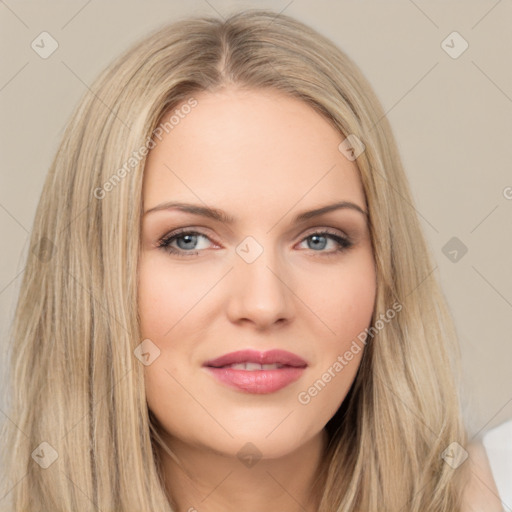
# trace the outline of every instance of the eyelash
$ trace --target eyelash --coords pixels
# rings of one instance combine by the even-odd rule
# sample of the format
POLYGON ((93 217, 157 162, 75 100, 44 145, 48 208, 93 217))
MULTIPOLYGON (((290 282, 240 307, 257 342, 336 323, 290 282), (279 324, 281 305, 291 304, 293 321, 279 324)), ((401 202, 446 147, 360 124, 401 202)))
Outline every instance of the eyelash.
MULTIPOLYGON (((203 233, 191 230, 183 229, 176 232, 170 233, 159 240, 158 247, 169 253, 179 257, 188 257, 197 255, 200 251, 190 252, 180 249, 175 248, 170 245, 173 241, 183 237, 186 235, 197 235, 202 236, 210 240, 208 236, 203 233)), ((331 252, 317 251, 312 251, 325 256, 334 256, 347 250, 353 246, 353 242, 348 239, 326 229, 309 234, 309 235, 301 240, 301 243, 314 236, 325 236, 338 244, 338 248, 331 252)))

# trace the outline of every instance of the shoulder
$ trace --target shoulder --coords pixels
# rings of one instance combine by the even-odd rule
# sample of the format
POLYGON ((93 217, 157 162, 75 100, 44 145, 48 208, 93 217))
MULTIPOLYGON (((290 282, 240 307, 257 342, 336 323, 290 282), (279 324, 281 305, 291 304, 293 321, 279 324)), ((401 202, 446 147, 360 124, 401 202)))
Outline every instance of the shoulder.
POLYGON ((466 463, 470 466, 467 468, 469 477, 468 481, 463 491, 463 503, 462 512, 502 512, 503 508, 489 462, 484 446, 480 441, 469 443, 467 447, 468 457, 466 463))

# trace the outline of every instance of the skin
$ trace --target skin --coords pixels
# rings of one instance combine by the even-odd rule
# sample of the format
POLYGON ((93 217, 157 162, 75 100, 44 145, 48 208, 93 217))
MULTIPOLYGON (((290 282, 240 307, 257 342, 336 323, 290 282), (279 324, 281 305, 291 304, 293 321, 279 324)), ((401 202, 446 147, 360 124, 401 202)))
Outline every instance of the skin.
POLYGON ((505 510, 499 496, 499 492, 493 477, 489 461, 483 445, 479 440, 469 444, 467 449, 468 455, 467 462, 469 466, 469 481, 463 496, 463 504, 462 508, 463 512, 502 512, 505 510))
POLYGON ((356 165, 337 150, 344 137, 309 105, 275 91, 230 90, 194 95, 199 104, 150 151, 145 172, 143 194, 144 212, 171 200, 219 208, 238 219, 233 225, 173 209, 145 213, 142 222, 142 251, 139 269, 139 306, 142 334, 157 346, 161 354, 144 370, 148 405, 162 426, 164 439, 180 463, 163 453, 167 488, 180 510, 260 512, 271 503, 277 511, 315 510, 319 498, 310 491, 326 442, 325 425, 341 404, 354 379, 362 356, 362 350, 305 406, 298 401, 298 394, 309 388, 349 347, 358 334, 370 325, 376 290, 375 267, 366 215, 352 208, 338 209, 298 224, 292 222, 297 213, 348 200, 366 211, 365 198, 356 165), (246 347, 262 351, 277 348, 294 352, 309 363, 300 379, 271 394, 252 394, 227 387, 211 376, 202 366, 205 361, 246 347), (179 228, 193 228, 205 235, 191 241, 183 238, 170 244, 187 256, 179 257, 157 246, 161 238, 179 228), (249 235, 263 248, 263 253, 251 264, 238 255, 235 248, 249 235), (336 253, 339 244, 329 237, 313 240, 310 235, 325 228, 354 242, 351 248, 336 253), (244 465, 236 454, 250 441, 262 456, 252 468, 244 465))
MULTIPOLYGON (((199 104, 156 144, 148 156, 143 191, 142 248, 139 270, 139 309, 143 338, 149 339, 161 353, 145 369, 147 403, 161 426, 161 434, 176 459, 161 451, 166 488, 179 512, 260 511, 271 507, 281 511, 316 511, 320 497, 311 490, 327 439, 324 427, 344 399, 354 379, 364 351, 359 351, 306 406, 297 398, 326 372, 370 323, 376 294, 375 266, 365 214, 349 208, 332 211, 299 224, 292 223, 296 213, 347 200, 366 211, 365 197, 356 166, 337 149, 344 137, 310 106, 272 90, 244 91, 232 88, 220 92, 195 94, 199 104), (202 366, 205 361, 245 347, 263 351, 276 348, 292 351, 309 363, 301 379, 274 393, 258 395, 232 389, 214 379, 202 366), (234 225, 174 209, 147 211, 172 200, 221 209, 237 219, 234 225), (236 251, 247 236, 253 237, 264 251, 253 263, 247 263, 236 251), (175 239, 170 245, 185 256, 178 256, 159 246, 160 240, 180 228, 201 232, 201 237, 175 239), (325 228, 350 239, 353 246, 337 253, 335 239, 319 237, 316 245, 310 235, 325 228), (245 465, 237 455, 251 441, 262 457, 252 466, 245 465)), ((487 510, 497 492, 483 451, 469 447, 474 477, 467 489, 464 511, 487 510)))

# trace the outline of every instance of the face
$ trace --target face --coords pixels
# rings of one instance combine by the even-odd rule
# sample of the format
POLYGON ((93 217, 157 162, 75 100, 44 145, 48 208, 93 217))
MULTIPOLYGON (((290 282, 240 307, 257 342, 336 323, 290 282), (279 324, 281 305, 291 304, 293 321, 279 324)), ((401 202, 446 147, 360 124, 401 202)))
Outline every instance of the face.
POLYGON ((344 399, 356 375, 364 350, 353 342, 370 324, 376 292, 375 267, 367 221, 365 198, 355 162, 348 160, 337 148, 345 138, 309 105, 275 91, 243 91, 233 89, 193 95, 198 103, 163 135, 148 155, 143 188, 142 252, 139 267, 139 308, 141 328, 151 363, 144 366, 147 404, 165 430, 168 442, 235 456, 244 444, 251 441, 266 458, 280 457, 295 450, 321 433, 344 399), (346 206, 315 214, 299 215, 338 203, 346 206), (247 349, 252 352, 220 358, 247 349), (189 209, 172 205, 195 205, 189 209))

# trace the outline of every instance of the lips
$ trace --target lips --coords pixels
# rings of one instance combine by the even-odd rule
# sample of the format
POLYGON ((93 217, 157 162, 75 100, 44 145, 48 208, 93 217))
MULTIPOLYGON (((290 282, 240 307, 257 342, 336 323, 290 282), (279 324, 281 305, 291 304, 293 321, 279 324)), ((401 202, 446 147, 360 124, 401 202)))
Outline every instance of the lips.
POLYGON ((287 351, 281 350, 272 350, 265 352, 261 352, 253 350, 244 350, 226 354, 213 360, 206 361, 203 366, 218 368, 229 367, 232 365, 239 365, 246 364, 245 368, 235 368, 237 369, 256 370, 260 369, 255 365, 261 365, 262 370, 271 369, 270 367, 265 368, 263 365, 276 365, 279 367, 287 367, 304 368, 307 366, 307 362, 297 355, 287 351))
POLYGON ((295 354, 281 350, 273 350, 265 352, 260 352, 253 350, 244 350, 224 355, 218 358, 208 361, 203 365, 208 373, 224 385, 246 393, 259 394, 266 394, 275 392, 286 387, 300 378, 308 365, 306 361, 295 354))

